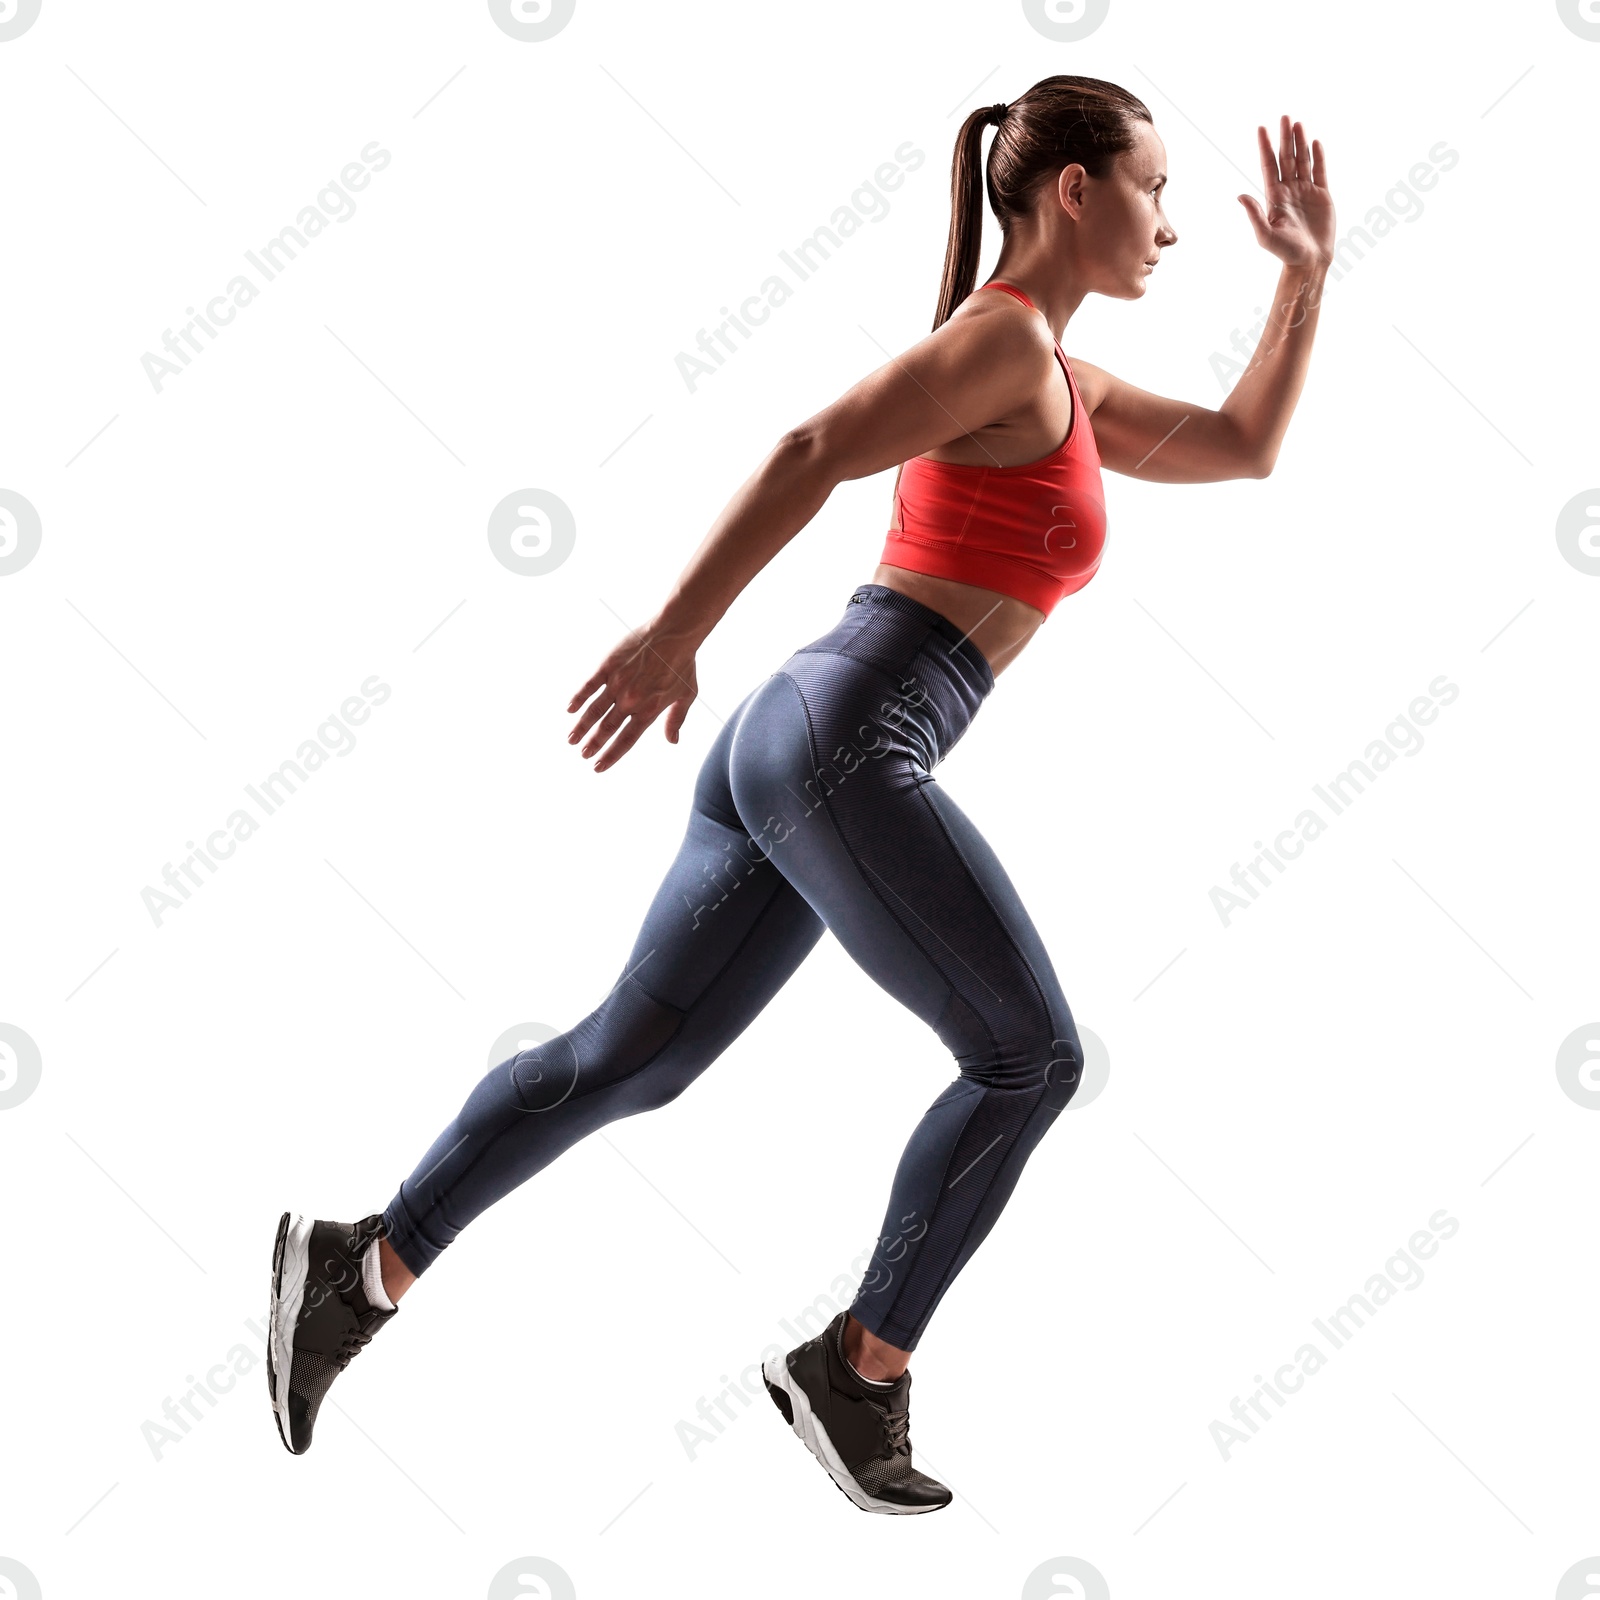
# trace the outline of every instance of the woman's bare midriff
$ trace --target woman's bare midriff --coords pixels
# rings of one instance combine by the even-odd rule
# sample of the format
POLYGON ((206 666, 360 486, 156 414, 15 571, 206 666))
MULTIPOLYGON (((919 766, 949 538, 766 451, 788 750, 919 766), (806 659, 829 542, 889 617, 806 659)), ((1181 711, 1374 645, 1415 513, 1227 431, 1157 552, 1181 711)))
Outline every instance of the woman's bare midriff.
POLYGON ((995 679, 1013 661, 1046 618, 1044 613, 1035 607, 992 590, 880 563, 870 581, 898 591, 940 613, 962 630, 987 661, 995 679))

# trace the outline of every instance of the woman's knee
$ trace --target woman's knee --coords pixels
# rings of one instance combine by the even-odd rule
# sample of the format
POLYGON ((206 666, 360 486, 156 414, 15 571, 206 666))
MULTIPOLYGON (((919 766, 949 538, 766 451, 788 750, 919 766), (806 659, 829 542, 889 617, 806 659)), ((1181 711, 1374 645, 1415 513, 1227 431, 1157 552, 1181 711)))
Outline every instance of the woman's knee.
POLYGON ((958 1056, 962 1077, 988 1088, 1038 1095, 1041 1109, 1056 1112, 1065 1109, 1083 1078, 1083 1052, 1078 1033, 1069 1011, 1053 1017, 1042 1017, 1020 1030, 994 1032, 981 1050, 958 1056))
MULTIPOLYGON (((512 1082, 522 1107, 529 1111, 550 1111, 565 1102, 636 1079, 650 1080, 650 1069, 683 1025, 685 1013, 652 997, 631 977, 622 978, 596 1009, 568 1031, 520 1053, 509 1063, 512 1082)), ((659 1085, 641 1080, 636 1090, 642 1102, 665 1103, 651 1098, 659 1092, 659 1085)))
POLYGON ((1069 1016, 1060 1032, 1066 1035, 1053 1037, 1050 1043, 1051 1056, 1043 1074, 1044 1102, 1053 1111, 1064 1110, 1082 1082, 1084 1061, 1082 1046, 1075 1026, 1069 1016))

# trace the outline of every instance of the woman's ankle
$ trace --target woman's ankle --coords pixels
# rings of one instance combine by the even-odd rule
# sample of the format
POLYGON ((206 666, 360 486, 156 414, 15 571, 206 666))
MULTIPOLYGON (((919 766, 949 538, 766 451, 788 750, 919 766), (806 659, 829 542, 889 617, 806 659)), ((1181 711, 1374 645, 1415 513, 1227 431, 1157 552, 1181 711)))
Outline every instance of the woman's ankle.
POLYGON ((842 1332, 842 1343, 846 1360, 859 1376, 875 1382, 892 1382, 903 1374, 909 1363, 909 1353, 878 1338, 847 1312, 842 1332))
POLYGON ((384 1291, 395 1305, 415 1281, 416 1277, 399 1257, 385 1237, 378 1241, 380 1269, 384 1291))

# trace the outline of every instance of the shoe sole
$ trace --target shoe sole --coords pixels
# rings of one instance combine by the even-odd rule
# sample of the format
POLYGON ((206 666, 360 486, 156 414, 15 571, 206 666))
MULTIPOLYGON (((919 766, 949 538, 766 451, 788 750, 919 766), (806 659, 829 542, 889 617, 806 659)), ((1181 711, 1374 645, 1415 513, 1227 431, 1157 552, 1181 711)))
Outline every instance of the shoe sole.
POLYGON ((777 1356, 762 1364, 763 1378, 773 1401, 792 1429, 827 1472, 835 1484, 858 1508, 868 1512, 896 1515, 912 1515, 942 1509, 940 1505, 904 1506, 881 1500, 866 1494, 854 1480, 814 1411, 802 1387, 790 1377, 785 1359, 777 1356))
POLYGON ((297 1454, 292 1444, 288 1409, 289 1379, 293 1361, 293 1332, 300 1314, 308 1274, 309 1240, 313 1220, 285 1212, 280 1219, 274 1246, 268 1349, 269 1392, 280 1437, 290 1453, 297 1454))

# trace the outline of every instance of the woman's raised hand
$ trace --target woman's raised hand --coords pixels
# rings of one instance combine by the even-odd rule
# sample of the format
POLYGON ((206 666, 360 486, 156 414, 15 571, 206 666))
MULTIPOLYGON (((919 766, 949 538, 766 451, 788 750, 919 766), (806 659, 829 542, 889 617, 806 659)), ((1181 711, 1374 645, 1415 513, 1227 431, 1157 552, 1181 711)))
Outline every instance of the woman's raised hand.
POLYGON ((1319 140, 1308 140, 1303 125, 1282 115, 1276 158, 1265 126, 1257 126, 1267 208, 1265 213, 1252 195, 1237 196, 1246 209, 1259 243, 1288 266, 1307 267, 1330 264, 1334 253, 1335 210, 1326 182, 1324 154, 1319 140))
POLYGON ((581 753, 586 759, 610 739, 594 770, 601 773, 621 758, 664 709, 668 712, 664 732, 669 742, 675 743, 688 710, 698 693, 695 668, 696 644, 682 636, 659 633, 647 628, 631 632, 610 651, 595 671, 572 696, 567 709, 572 713, 589 700, 568 737, 569 744, 577 743, 593 727, 594 731, 581 753))

